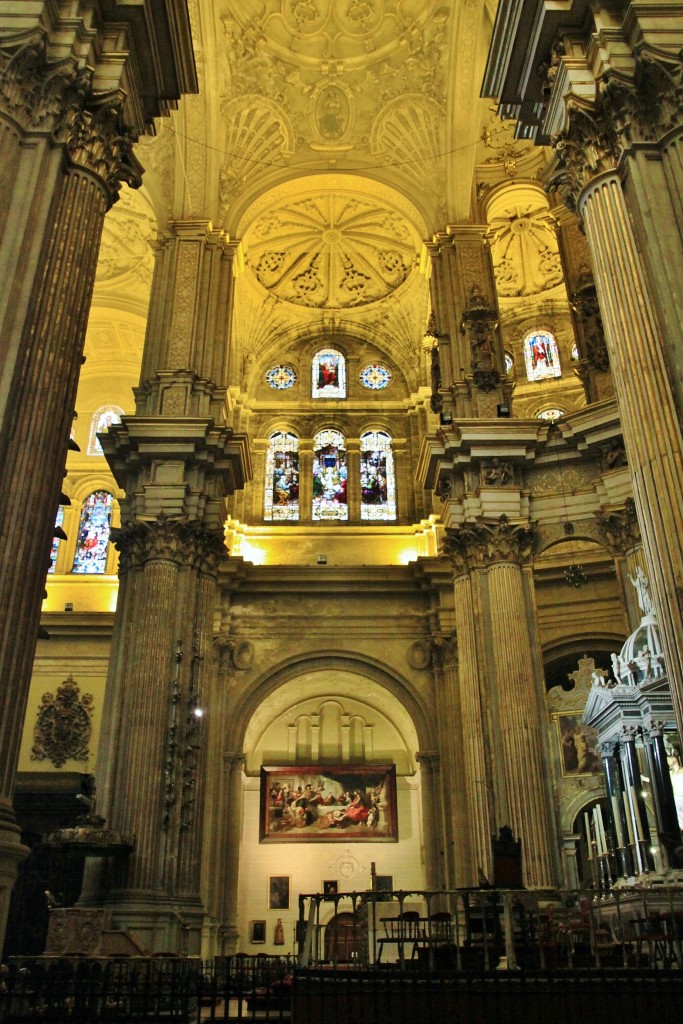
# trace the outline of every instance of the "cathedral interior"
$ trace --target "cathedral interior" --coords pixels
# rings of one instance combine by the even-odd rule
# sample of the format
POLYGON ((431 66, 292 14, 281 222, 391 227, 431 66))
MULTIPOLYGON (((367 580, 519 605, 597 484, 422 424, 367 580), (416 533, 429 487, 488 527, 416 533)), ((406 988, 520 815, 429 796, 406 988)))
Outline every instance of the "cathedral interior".
POLYGON ((681 437, 683 272, 681 4, 577 1, 413 0, 0 0, 0 323, 0 925, 7 953, 42 953, 58 911, 80 913, 139 952, 228 953, 293 951, 301 893, 459 889, 496 881, 492 838, 507 827, 521 847, 520 883, 532 890, 642 884, 646 878, 682 885, 683 775, 678 727, 683 700, 683 446, 681 437), (89 854, 69 856, 66 833, 89 854))

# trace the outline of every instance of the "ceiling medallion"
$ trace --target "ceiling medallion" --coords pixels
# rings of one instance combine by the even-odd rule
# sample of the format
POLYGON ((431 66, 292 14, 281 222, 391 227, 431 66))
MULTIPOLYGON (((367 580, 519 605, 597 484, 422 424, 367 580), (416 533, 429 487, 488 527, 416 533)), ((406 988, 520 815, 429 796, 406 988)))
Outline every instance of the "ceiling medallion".
POLYGON ((244 243, 252 271, 261 285, 279 298, 295 305, 322 308, 346 308, 366 305, 384 298, 404 283, 415 265, 419 251, 413 229, 397 210, 377 200, 373 202, 350 194, 331 192, 283 203, 258 218, 245 234, 244 243))

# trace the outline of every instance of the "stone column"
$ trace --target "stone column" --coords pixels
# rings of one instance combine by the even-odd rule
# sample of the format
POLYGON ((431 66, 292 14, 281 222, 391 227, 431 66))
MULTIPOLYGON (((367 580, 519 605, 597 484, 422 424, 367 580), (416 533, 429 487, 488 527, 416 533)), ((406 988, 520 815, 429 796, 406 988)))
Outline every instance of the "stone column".
POLYGON ((601 755, 605 782, 609 829, 618 870, 625 879, 634 874, 631 852, 629 848, 629 836, 623 796, 623 783, 616 749, 619 743, 613 742, 608 742, 600 745, 601 755))
POLYGON ((425 884, 426 890, 434 890, 439 887, 437 865, 437 860, 439 853, 438 845, 441 839, 441 833, 437 827, 436 800, 434 772, 438 762, 438 754, 422 752, 415 755, 420 767, 422 819, 422 840, 425 884))
POLYGON ((360 440, 356 438, 346 438, 347 462, 347 490, 348 514, 350 522, 360 522, 361 489, 360 480, 360 440))
POLYGON ((450 533, 448 538, 467 553, 468 564, 480 575, 485 598, 481 606, 478 633, 487 638, 488 674, 492 722, 490 739, 496 826, 509 825, 522 843, 524 882, 529 887, 549 887, 557 884, 559 867, 555 825, 548 769, 548 755, 542 680, 537 677, 536 635, 523 566, 531 557, 533 532, 528 526, 511 524, 504 515, 497 522, 468 525, 450 533))
POLYGON ((93 19, 92 4, 79 0, 67 6, 43 3, 21 5, 0 2, 0 333, 3 342, 0 357, 0 613, 0 691, 4 696, 0 727, 0 942, 4 933, 8 890, 23 852, 11 805, 18 751, 38 630, 44 583, 67 449, 104 215, 117 197, 122 182, 139 187, 142 169, 131 152, 137 137, 184 91, 196 87, 190 61, 181 67, 191 45, 187 17, 178 11, 171 25, 166 7, 159 7, 144 21, 129 11, 101 12, 93 19), (135 54, 145 53, 160 34, 174 43, 154 66, 142 67, 135 54))
POLYGON ((434 766, 435 792, 438 798, 439 819, 436 826, 439 839, 436 888, 449 888, 463 883, 458 878, 465 877, 464 868, 468 851, 461 840, 468 822, 466 795, 466 786, 455 786, 452 780, 462 778, 461 723, 457 673, 457 650, 454 637, 439 630, 438 618, 430 637, 431 660, 434 679, 439 742, 439 760, 434 766))
POLYGON ((227 807, 224 813, 224 827, 223 831, 225 860, 222 868, 223 884, 222 891, 223 903, 221 917, 222 955, 230 955, 236 952, 239 940, 237 928, 237 915, 240 845, 243 809, 243 772, 246 759, 243 754, 227 753, 224 757, 227 779, 227 807))
POLYGON ((299 449, 299 494, 300 522, 310 523, 312 519, 312 497, 313 493, 312 484, 313 452, 313 443, 311 439, 300 440, 299 449))
POLYGON ((449 531, 445 549, 452 559, 455 572, 455 624, 458 649, 458 684, 462 738, 462 757, 465 793, 468 811, 466 842, 458 844, 456 864, 456 881, 458 886, 475 886, 479 884, 479 872, 489 879, 492 873, 492 858, 491 835, 496 832, 491 799, 491 773, 490 754, 487 754, 488 716, 482 686, 484 675, 481 668, 476 626, 477 621, 481 621, 481 607, 477 608, 477 580, 469 575, 468 547, 459 542, 458 533, 449 531))

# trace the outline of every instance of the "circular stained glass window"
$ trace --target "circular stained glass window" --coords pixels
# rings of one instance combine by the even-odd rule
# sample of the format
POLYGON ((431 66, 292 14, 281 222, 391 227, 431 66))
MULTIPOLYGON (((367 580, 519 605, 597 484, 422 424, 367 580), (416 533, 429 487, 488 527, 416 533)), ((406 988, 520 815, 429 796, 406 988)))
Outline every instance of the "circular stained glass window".
POLYGON ((271 388, 278 390, 284 390, 293 387, 296 383, 298 378, 295 371, 292 367, 285 364, 280 364, 268 370, 265 376, 266 382, 271 388))
POLYGON ((550 408, 542 411, 537 414, 537 418, 548 420, 555 421, 565 415, 565 410, 554 408, 550 408))
POLYGON ((359 376, 360 381, 363 386, 372 390, 379 390, 388 386, 391 382, 393 377, 392 373, 387 367, 380 364, 371 364, 362 370, 359 376))

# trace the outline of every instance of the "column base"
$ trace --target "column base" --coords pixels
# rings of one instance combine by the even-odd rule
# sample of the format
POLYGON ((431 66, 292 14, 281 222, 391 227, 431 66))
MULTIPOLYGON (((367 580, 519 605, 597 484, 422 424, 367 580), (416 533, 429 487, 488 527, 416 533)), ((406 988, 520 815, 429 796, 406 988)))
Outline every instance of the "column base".
POLYGON ((164 894, 146 893, 132 893, 97 901, 96 905, 109 912, 111 933, 126 933, 144 954, 149 955, 155 953, 173 953, 186 956, 200 956, 202 951, 202 937, 206 913, 199 900, 188 898, 170 898, 164 894))
POLYGON ((9 805, 0 806, 0 952, 3 946, 8 917, 11 893, 18 874, 18 866, 30 852, 29 848, 22 845, 20 839, 21 831, 15 820, 13 812, 9 805))

